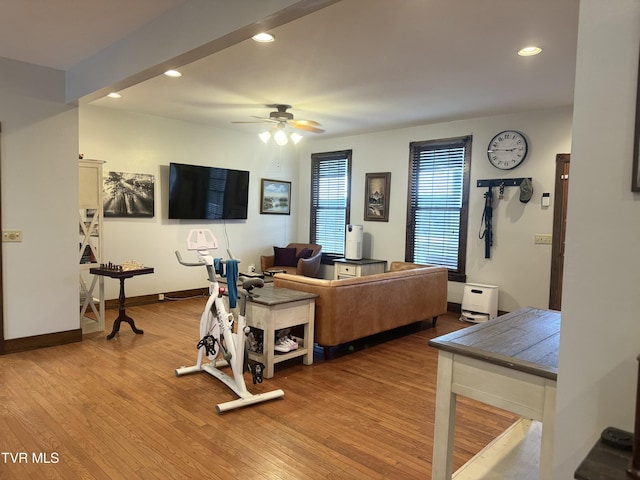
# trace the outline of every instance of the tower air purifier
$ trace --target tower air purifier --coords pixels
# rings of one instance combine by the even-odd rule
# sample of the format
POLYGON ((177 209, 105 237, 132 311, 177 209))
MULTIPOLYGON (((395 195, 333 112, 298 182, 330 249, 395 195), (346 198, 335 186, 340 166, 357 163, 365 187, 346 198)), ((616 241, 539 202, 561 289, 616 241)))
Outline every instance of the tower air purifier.
POLYGON ((358 260, 362 259, 363 225, 355 225, 347 224, 346 229, 345 254, 345 258, 349 260, 358 260))

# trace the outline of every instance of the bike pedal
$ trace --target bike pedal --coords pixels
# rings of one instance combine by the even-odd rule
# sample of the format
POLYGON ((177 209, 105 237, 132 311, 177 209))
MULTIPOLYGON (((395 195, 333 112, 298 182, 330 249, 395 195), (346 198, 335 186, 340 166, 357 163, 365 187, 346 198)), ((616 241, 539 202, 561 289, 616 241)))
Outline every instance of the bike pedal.
POLYGON ((260 383, 262 383, 263 379, 264 364, 260 363, 256 363, 249 367, 252 374, 252 376, 253 384, 260 383))

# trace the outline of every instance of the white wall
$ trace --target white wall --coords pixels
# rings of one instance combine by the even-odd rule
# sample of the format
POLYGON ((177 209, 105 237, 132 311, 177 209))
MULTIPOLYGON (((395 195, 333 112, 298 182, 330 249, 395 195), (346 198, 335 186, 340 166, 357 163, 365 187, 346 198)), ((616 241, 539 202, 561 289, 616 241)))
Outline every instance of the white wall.
POLYGON ((640 36, 640 3, 636 0, 581 0, 580 10, 571 171, 568 207, 563 305, 557 405, 554 478, 573 478, 573 472, 604 429, 611 426, 633 431, 638 363, 636 358, 640 352, 640 257, 636 254, 640 235, 640 195, 630 192, 640 36))
MULTIPOLYGON (((259 255, 272 254, 274 245, 283 246, 294 240, 299 212, 297 179, 298 175, 297 152, 293 146, 281 147, 263 144, 256 135, 146 115, 127 113, 98 107, 82 106, 80 110, 80 150, 88 158, 105 160, 104 173, 111 171, 152 174, 155 178, 155 217, 147 219, 133 218, 106 218, 104 222, 104 261, 119 264, 128 260, 136 260, 155 269, 154 275, 141 276, 127 283, 126 292, 128 296, 163 293, 207 286, 204 269, 187 268, 178 264, 173 251, 181 250, 184 257, 196 258, 194 253, 187 253, 185 247, 186 236, 191 228, 210 228, 219 241, 220 249, 213 256, 227 258, 226 248, 230 248, 234 256, 241 259, 241 268, 254 263, 259 270, 259 255), (176 220, 168 220, 168 166, 172 162, 250 170, 250 185, 248 219, 204 222, 176 220), (260 178, 267 178, 292 181, 292 215, 265 215, 259 213, 260 178)), ((117 298, 119 283, 107 281, 105 287, 107 298, 117 298)))
MULTIPOLYGON (((464 120, 335 139, 317 140, 304 144, 301 148, 299 184, 309 185, 311 153, 349 149, 353 150, 352 173, 351 224, 364 224, 365 240, 364 256, 390 261, 404 260, 409 154, 409 142, 473 135, 470 198, 467 250, 467 281, 500 286, 499 309, 509 311, 525 306, 548 308, 551 255, 551 245, 534 245, 534 234, 539 233, 552 233, 555 161, 556 153, 570 153, 572 109, 566 108, 464 120), (494 202, 494 244, 490 259, 484 259, 484 241, 478 238, 486 189, 476 187, 476 179, 533 177, 534 194, 528 205, 519 202, 519 187, 506 188, 504 200, 494 202), (529 155, 522 165, 510 171, 502 171, 490 166, 486 153, 488 143, 495 134, 506 129, 519 130, 526 135, 529 145, 529 155), (364 186, 365 174, 371 172, 391 172, 391 186, 389 222, 364 222, 364 186), (541 208, 541 192, 551 192, 551 207, 541 208)), ((300 199, 300 218, 298 236, 309 233, 309 194, 303 194, 300 199)), ((463 284, 449 282, 449 301, 458 303, 462 302, 463 284)), ((494 199, 498 192, 494 189, 494 199)))
POLYGON ((2 199, 2 228, 22 230, 24 240, 20 243, 2 243, 3 271, 4 337, 10 339, 70 330, 79 328, 78 307, 77 231, 78 177, 77 159, 78 133, 77 109, 64 104, 64 72, 47 68, 0 58, 0 98, 2 199))

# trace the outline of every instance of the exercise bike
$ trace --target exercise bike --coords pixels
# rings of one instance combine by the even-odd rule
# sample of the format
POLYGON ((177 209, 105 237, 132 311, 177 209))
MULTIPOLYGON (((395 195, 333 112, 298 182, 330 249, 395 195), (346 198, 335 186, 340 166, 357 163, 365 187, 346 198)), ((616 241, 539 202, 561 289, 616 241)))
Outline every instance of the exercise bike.
POLYGON ((185 266, 206 266, 209 282, 209 298, 202 314, 200 324, 200 340, 197 345, 198 352, 195 366, 177 368, 175 372, 176 376, 203 371, 213 376, 222 382, 238 395, 238 399, 216 405, 216 412, 221 413, 234 409, 283 397, 284 392, 280 389, 258 394, 252 394, 247 390, 244 379, 244 372, 251 371, 254 384, 262 382, 263 365, 249 360, 246 345, 246 337, 250 330, 246 323, 246 300, 255 295, 252 289, 263 287, 264 281, 258 278, 243 280, 242 287, 238 289, 239 313, 236 326, 236 332, 233 332, 234 315, 226 310, 216 275, 214 259, 208 250, 217 248, 217 240, 209 230, 190 230, 186 243, 188 250, 197 251, 199 261, 195 263, 183 261, 179 251, 175 251, 179 263, 185 266), (221 367, 230 367, 231 376, 222 371, 221 367), (205 355, 211 362, 204 362, 205 355))

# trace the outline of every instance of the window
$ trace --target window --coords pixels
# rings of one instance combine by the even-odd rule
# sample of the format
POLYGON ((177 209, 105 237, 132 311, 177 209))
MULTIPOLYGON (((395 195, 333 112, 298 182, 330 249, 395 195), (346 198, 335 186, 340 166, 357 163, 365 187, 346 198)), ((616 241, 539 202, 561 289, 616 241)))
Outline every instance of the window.
POLYGON ((410 143, 409 188, 406 248, 406 260, 410 262, 448 266, 450 281, 466 281, 465 273, 470 161, 472 136, 440 140, 416 142, 410 143))
POLYGON ((345 239, 345 227, 349 223, 350 209, 351 150, 344 151, 312 154, 311 183, 310 242, 322 245, 323 258, 330 257, 340 258, 344 257, 345 239))

